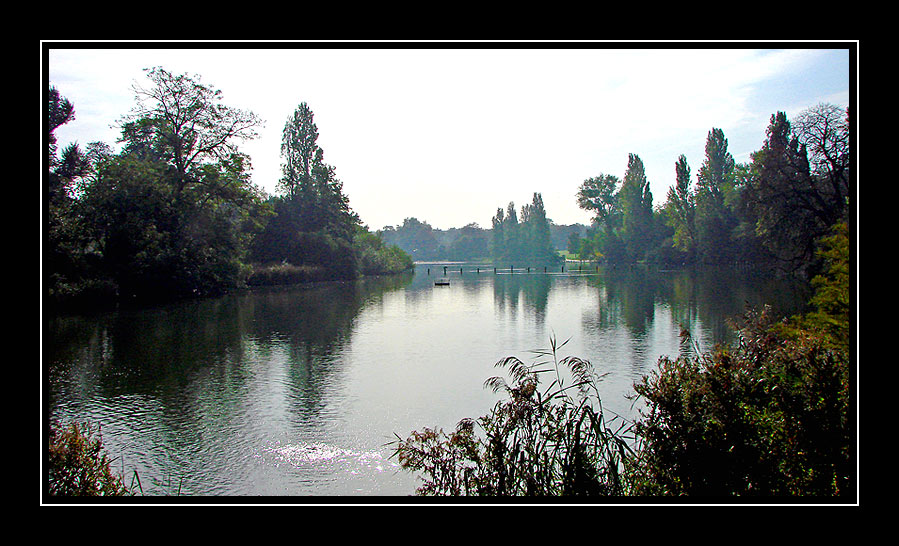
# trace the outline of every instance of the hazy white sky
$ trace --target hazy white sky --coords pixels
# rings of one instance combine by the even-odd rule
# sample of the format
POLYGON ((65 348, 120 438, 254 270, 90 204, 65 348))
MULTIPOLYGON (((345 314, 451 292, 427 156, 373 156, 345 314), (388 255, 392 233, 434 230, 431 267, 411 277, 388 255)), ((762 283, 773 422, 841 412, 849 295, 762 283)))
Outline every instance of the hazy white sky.
POLYGON ((114 146, 120 132, 114 125, 134 106, 133 84, 150 85, 142 69, 159 65, 170 72, 198 75, 202 82, 221 90, 225 105, 252 111, 266 121, 259 138, 241 146, 252 158, 254 183, 273 194, 280 174, 280 140, 284 123, 300 103, 306 102, 314 113, 326 162, 334 166, 352 207, 372 230, 399 224, 410 215, 444 230, 474 222, 488 228, 497 208, 514 201, 517 207, 530 202, 534 192, 542 193, 548 217, 558 224, 589 223, 590 215, 577 207, 575 193, 584 179, 604 173, 624 176, 629 152, 642 157, 656 205, 662 204, 674 179, 674 165, 680 153, 686 155, 694 178, 703 160, 706 136, 713 127, 722 128, 737 162, 748 161, 748 154, 761 148, 770 116, 780 110, 791 116, 820 102, 847 106, 849 101, 850 42, 838 49, 746 49, 730 44, 705 44, 697 50, 673 44, 659 44, 658 49, 627 49, 628 44, 534 44, 496 43, 476 47, 466 44, 405 44, 401 49, 380 44, 239 44, 228 50, 206 42, 173 48, 162 42, 149 44, 83 43, 49 48, 49 82, 75 105, 76 119, 56 131, 60 143, 102 141, 114 146))

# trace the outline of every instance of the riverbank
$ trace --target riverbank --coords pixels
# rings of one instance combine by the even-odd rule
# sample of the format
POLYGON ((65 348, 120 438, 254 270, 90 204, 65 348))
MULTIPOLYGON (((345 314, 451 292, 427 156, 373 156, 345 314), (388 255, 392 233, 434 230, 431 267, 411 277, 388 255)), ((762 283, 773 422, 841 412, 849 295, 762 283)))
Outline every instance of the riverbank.
POLYGON ((411 267, 369 268, 362 272, 352 269, 343 269, 330 267, 305 265, 297 266, 287 263, 277 264, 252 264, 243 285, 230 288, 223 288, 214 292, 206 293, 155 295, 151 298, 122 297, 112 285, 94 289, 74 290, 69 294, 51 293, 43 302, 45 311, 53 313, 78 313, 110 310, 122 305, 143 305, 149 303, 155 304, 197 298, 217 297, 233 291, 271 286, 285 286, 321 282, 346 281, 373 277, 398 275, 410 271, 411 267))

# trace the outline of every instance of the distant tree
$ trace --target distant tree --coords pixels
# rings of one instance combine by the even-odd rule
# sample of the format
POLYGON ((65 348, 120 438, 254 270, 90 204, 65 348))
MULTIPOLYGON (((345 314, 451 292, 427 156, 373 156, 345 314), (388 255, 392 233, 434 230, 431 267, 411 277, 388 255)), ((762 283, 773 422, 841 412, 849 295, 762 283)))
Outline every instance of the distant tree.
POLYGON ((518 216, 514 202, 510 202, 507 206, 505 212, 502 230, 504 238, 501 249, 501 254, 495 258, 506 261, 515 259, 520 256, 521 250, 521 246, 518 216))
POLYGON ((566 249, 571 254, 578 254, 581 242, 583 238, 580 233, 573 231, 569 233, 566 249))
POLYGON ((414 217, 409 217, 404 220, 403 224, 383 233, 385 242, 395 245, 412 256, 416 260, 436 259, 438 255, 438 242, 431 225, 414 217))
POLYGON ((550 221, 547 217, 541 193, 534 193, 532 202, 521 207, 520 217, 513 201, 509 203, 505 210, 499 208, 492 220, 493 225, 492 254, 494 261, 501 263, 516 262, 525 266, 549 265, 557 262, 559 258, 554 249, 551 234, 550 221))
POLYGON ((684 155, 680 155, 675 165, 676 180, 675 185, 669 188, 666 206, 668 224, 674 229, 674 243, 676 247, 689 253, 693 252, 696 246, 695 219, 696 209, 695 196, 690 186, 690 168, 684 155))
POLYGON ((577 195, 577 203, 580 208, 594 214, 594 222, 603 223, 614 213, 618 204, 616 196, 616 191, 620 181, 615 175, 600 174, 596 177, 586 178, 579 188, 577 195))
POLYGON ((699 252, 706 261, 718 262, 732 257, 731 234, 737 223, 736 218, 725 202, 733 191, 735 162, 732 156, 727 149, 728 143, 721 128, 713 128, 708 134, 705 149, 705 158, 697 176, 695 225, 699 252))
POLYGON ((622 236, 630 261, 643 259, 653 242, 654 229, 652 199, 649 182, 646 177, 642 160, 635 154, 629 154, 628 165, 621 187, 618 194, 621 205, 622 217, 622 236))
POLYGON ((504 231, 505 219, 505 212, 500 206, 492 219, 492 230, 491 253, 495 260, 501 260, 505 251, 505 235, 504 231))
POLYGON ((450 243, 448 250, 448 258, 455 260, 475 260, 489 257, 488 240, 486 232, 475 223, 471 223, 458 230, 458 237, 450 243))
POLYGON ((527 217, 524 223, 527 234, 527 247, 525 251, 530 263, 537 265, 549 265, 558 262, 559 258, 554 249, 551 238, 550 227, 550 222, 547 216, 541 193, 534 192, 532 203, 523 207, 527 217))

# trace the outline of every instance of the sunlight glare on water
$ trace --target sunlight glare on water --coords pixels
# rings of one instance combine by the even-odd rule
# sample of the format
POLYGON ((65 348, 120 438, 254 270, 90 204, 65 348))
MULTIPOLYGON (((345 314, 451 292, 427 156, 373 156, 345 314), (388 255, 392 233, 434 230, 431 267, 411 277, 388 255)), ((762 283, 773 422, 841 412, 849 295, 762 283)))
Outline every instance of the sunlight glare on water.
POLYGON ((420 265, 414 275, 249 291, 226 296, 87 316, 60 317, 49 321, 45 349, 50 419, 88 421, 102 425, 104 447, 127 474, 138 473, 147 495, 172 495, 173 483, 182 496, 409 496, 421 483, 419 478, 399 468, 388 443, 425 427, 452 431, 460 419, 487 415, 500 396, 483 386, 486 379, 505 373, 494 364, 510 355, 532 364, 535 350, 566 341, 557 357, 574 356, 589 360, 603 379, 600 384, 603 407, 632 418, 636 409, 626 397, 636 380, 653 370, 660 355, 676 357, 686 350, 678 337, 684 326, 705 350, 727 337, 726 319, 741 314, 746 303, 776 302, 787 312, 795 309, 783 288, 769 279, 754 280, 729 273, 716 277, 712 273, 619 271, 572 276, 540 273, 447 272, 450 286, 434 286, 435 275, 420 265))

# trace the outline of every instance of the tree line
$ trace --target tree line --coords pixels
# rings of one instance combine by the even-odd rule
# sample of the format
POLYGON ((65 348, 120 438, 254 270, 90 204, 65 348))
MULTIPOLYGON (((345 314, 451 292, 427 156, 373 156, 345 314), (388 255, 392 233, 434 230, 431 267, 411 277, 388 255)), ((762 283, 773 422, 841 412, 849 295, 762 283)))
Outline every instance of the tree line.
POLYGON ((577 193, 578 206, 594 215, 588 236, 572 238, 568 250, 608 262, 709 263, 731 263, 737 261, 766 262, 791 271, 802 271, 815 263, 816 241, 829 234, 832 227, 849 219, 851 166, 849 110, 821 103, 800 113, 791 123, 783 111, 771 116, 762 148, 751 154, 749 163, 736 163, 728 148, 728 142, 721 128, 713 128, 707 135, 704 159, 693 181, 686 156, 680 155, 674 165, 675 179, 662 206, 655 207, 641 158, 630 153, 624 177, 603 173, 583 181, 577 193))
POLYGON ((251 112, 223 105, 220 91, 201 82, 199 76, 177 75, 158 67, 146 71, 150 87, 134 86, 135 108, 119 121, 121 151, 116 154, 108 144, 94 141, 83 148, 76 142, 58 151, 55 130, 75 119, 75 106, 50 85, 48 96, 48 127, 47 226, 44 258, 45 276, 50 304, 102 300, 114 301, 214 294, 245 285, 249 279, 264 284, 266 267, 287 266, 317 271, 317 278, 354 278, 363 274, 393 273, 412 266, 411 258, 367 229, 352 209, 332 166, 325 163, 312 110, 303 102, 285 124, 281 144, 282 170, 278 195, 268 196, 250 181, 251 161, 238 144, 257 137, 261 120, 251 112))
MULTIPOLYGON (((504 238, 493 236, 493 228, 484 228, 473 222, 459 228, 439 229, 432 226, 426 221, 413 217, 406 217, 401 225, 385 226, 379 233, 385 241, 398 246, 418 260, 442 260, 478 262, 494 262, 509 265, 502 246, 504 238)), ((554 254, 567 248, 569 239, 573 236, 583 236, 588 228, 584 224, 558 225, 547 217, 546 226, 549 231, 551 249, 554 254)), ((518 263, 525 265, 527 260, 518 259, 518 263)), ((508 215, 503 211, 504 219, 508 215)), ((511 208, 516 208, 513 201, 511 208)))

